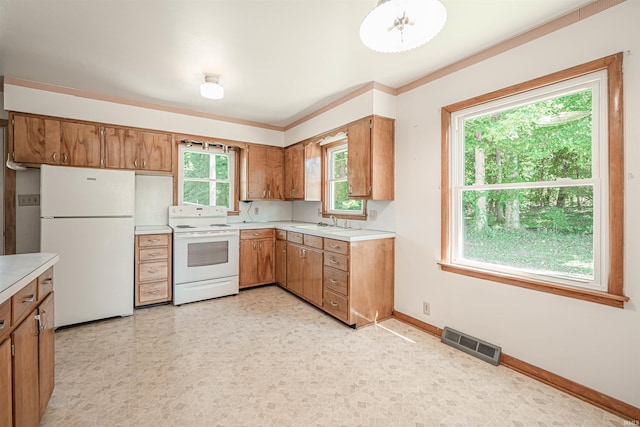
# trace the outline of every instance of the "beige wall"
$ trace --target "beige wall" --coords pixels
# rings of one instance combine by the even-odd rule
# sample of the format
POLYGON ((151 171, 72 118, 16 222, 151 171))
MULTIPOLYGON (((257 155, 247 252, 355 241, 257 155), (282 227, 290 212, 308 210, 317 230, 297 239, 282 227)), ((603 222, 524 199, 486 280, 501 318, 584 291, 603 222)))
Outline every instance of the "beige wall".
POLYGON ((640 408, 640 311, 640 266, 635 260, 640 258, 640 225, 635 219, 640 208, 639 165, 640 159, 640 38, 637 18, 640 14, 640 1, 627 1, 590 18, 495 57, 398 96, 396 127, 396 282, 395 309, 439 327, 449 326, 501 346, 505 353, 631 404, 640 408), (443 272, 437 265, 440 255, 440 107, 615 53, 631 50, 624 58, 626 186, 625 191, 625 293, 632 299, 623 310, 601 305, 443 272), (431 316, 422 315, 422 301, 431 302, 431 316))

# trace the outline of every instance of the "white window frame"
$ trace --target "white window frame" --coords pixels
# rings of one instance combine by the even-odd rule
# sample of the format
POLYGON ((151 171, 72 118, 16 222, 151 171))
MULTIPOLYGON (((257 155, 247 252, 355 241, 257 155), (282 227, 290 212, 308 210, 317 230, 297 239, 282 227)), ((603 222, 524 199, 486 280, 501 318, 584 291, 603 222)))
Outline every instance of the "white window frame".
POLYGON ((449 257, 451 264, 463 267, 488 271, 566 286, 606 292, 608 285, 608 241, 608 178, 607 73, 605 69, 592 73, 500 99, 457 111, 451 113, 450 182, 451 193, 450 235, 450 249, 449 257), (594 279, 589 281, 560 275, 468 260, 463 257, 463 210, 462 195, 465 190, 484 190, 519 189, 541 187, 560 187, 563 186, 592 186, 594 199, 593 214, 593 235, 594 279), (464 185, 464 121, 469 119, 583 91, 588 89, 592 90, 592 178, 579 180, 561 179, 556 181, 511 183, 506 184, 464 185))
MULTIPOLYGON (((211 147, 204 151, 200 145, 196 145, 189 147, 180 144, 178 152, 178 205, 184 205, 184 181, 215 182, 229 182, 229 201, 230 205, 227 209, 227 211, 234 211, 235 177, 235 152, 231 150, 225 153, 222 149, 211 147), (229 175, 228 179, 222 180, 211 178, 184 178, 184 152, 194 152, 211 155, 224 155, 228 156, 228 167, 229 175)), ((215 201, 215 197, 210 197, 210 200, 215 201)))
POLYGON ((333 178, 334 174, 335 166, 333 159, 335 153, 344 151, 348 153, 348 142, 326 148, 326 159, 327 157, 325 176, 327 204, 327 214, 344 215, 350 215, 359 216, 364 215, 365 201, 361 201, 361 206, 359 210, 346 210, 336 209, 334 205, 334 188, 333 184, 339 182, 348 182, 348 170, 347 173, 347 177, 338 179, 333 178))

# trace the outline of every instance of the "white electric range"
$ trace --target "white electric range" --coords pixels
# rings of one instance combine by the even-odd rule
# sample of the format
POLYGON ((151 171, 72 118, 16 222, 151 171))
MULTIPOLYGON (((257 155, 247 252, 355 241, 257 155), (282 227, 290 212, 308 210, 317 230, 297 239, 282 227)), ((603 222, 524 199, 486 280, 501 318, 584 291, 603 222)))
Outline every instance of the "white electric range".
POLYGON ((237 294, 239 290, 239 230, 227 224, 227 211, 225 207, 184 205, 184 206, 169 206, 169 225, 173 230, 173 303, 176 305, 224 296, 237 294))

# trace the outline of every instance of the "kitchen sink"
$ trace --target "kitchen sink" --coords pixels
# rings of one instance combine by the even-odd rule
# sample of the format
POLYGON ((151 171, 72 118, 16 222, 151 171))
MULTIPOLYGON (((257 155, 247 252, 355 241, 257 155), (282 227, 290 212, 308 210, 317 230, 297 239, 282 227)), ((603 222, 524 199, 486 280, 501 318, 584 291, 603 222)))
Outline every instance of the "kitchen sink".
POLYGON ((341 230, 340 228, 333 226, 323 226, 316 224, 312 224, 308 225, 293 225, 294 228, 298 228, 302 229, 311 230, 332 231, 341 230))

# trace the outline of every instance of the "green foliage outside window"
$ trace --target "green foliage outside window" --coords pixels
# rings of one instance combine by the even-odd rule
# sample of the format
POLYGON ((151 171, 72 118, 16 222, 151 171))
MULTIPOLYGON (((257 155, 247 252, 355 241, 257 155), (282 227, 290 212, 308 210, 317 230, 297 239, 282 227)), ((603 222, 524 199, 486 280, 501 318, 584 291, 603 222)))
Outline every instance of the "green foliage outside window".
POLYGON ((183 190, 183 203, 188 204, 222 206, 230 208, 231 196, 231 189, 229 171, 229 156, 224 154, 185 151, 183 154, 184 167, 183 190))
POLYGON ((362 200, 348 199, 348 151, 345 149, 333 151, 330 160, 332 163, 330 184, 331 188, 331 205, 330 209, 333 211, 341 211, 358 212, 362 210, 362 200))

